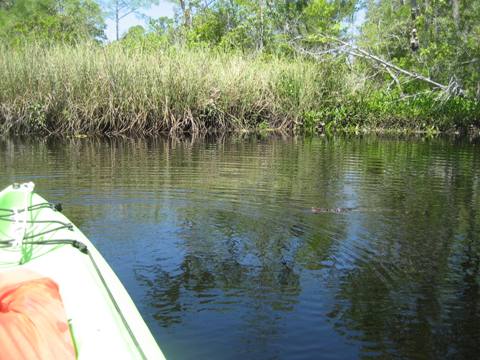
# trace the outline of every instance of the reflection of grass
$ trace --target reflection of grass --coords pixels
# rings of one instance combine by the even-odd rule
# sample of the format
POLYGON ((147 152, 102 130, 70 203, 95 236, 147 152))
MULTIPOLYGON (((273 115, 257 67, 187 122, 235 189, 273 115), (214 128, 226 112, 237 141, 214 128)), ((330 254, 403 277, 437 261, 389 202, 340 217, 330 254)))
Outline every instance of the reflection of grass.
POLYGON ((395 97, 385 95, 374 89, 378 85, 365 83, 344 65, 327 61, 320 64, 300 59, 288 59, 253 57, 240 54, 222 54, 206 50, 177 48, 155 51, 128 50, 119 46, 100 47, 96 45, 83 44, 76 46, 60 46, 44 47, 33 45, 20 49, 0 48, 0 131, 31 132, 52 132, 82 135, 86 133, 132 133, 185 132, 198 133, 217 130, 285 129, 309 132, 341 130, 357 132, 359 126, 364 128, 387 127, 406 127, 427 130, 435 126, 442 130, 455 125, 466 127, 476 119, 468 114, 476 112, 478 106, 465 100, 456 100, 442 106, 432 105, 432 101, 394 101, 395 97))
POLYGON ((106 250, 110 247, 130 261, 137 274, 131 289, 158 327, 186 326, 193 317, 223 320, 231 314, 236 329, 255 341, 259 335, 285 331, 285 319, 302 318, 304 327, 315 329, 320 317, 342 335, 360 334, 367 350, 377 346, 380 356, 388 357, 393 346, 408 358, 407 345, 418 339, 420 344, 428 343, 429 335, 437 329, 430 325, 429 318, 446 330, 437 336, 448 345, 453 323, 462 325, 460 339, 475 340, 465 325, 478 323, 478 317, 465 311, 464 322, 448 309, 470 309, 477 293, 461 275, 471 274, 473 286, 478 278, 468 259, 478 260, 479 244, 476 236, 464 237, 464 233, 478 234, 479 182, 480 169, 474 146, 457 141, 450 143, 440 138, 423 140, 419 137, 403 141, 395 137, 322 137, 277 139, 272 136, 265 140, 244 133, 239 139, 227 139, 179 141, 172 139, 79 139, 57 140, 49 138, 39 142, 0 139, 1 156, 6 165, 2 178, 31 174, 40 176, 38 188, 46 187, 64 203, 68 217, 93 235, 106 250), (396 209, 386 214, 366 211, 345 216, 311 214, 310 207, 337 207, 357 205, 370 209, 396 209), (121 223, 133 229, 122 235, 121 223), (461 245, 472 240, 472 247, 461 245), (452 289, 445 298, 439 296, 452 289), (313 308, 318 318, 311 316, 313 308))
MULTIPOLYGON (((410 345, 417 341, 422 352, 435 357, 428 345, 432 334, 453 348, 475 347, 478 314, 469 312, 478 297, 478 276, 479 250, 480 167, 475 145, 454 139, 382 136, 319 137, 278 139, 273 136, 261 139, 251 134, 242 134, 237 138, 181 141, 160 138, 142 139, 98 138, 58 140, 49 138, 39 142, 0 139, 3 160, 8 164, 1 175, 8 179, 16 175, 33 173, 49 179, 48 187, 55 194, 61 194, 69 216, 78 226, 93 229, 103 222, 106 229, 123 221, 138 227, 130 240, 143 247, 141 234, 149 235, 137 275, 146 290, 145 303, 161 326, 173 326, 208 308, 208 315, 237 311, 234 303, 224 303, 238 299, 239 306, 246 309, 237 323, 255 334, 284 330, 270 320, 277 314, 292 311, 291 319, 306 312, 304 299, 309 295, 319 316, 325 314, 339 334, 360 334, 367 353, 376 345, 379 356, 391 357, 393 347, 404 357, 413 357, 410 345), (343 216, 335 214, 317 215, 311 213, 310 207, 338 207, 356 205, 369 209, 390 209, 390 212, 365 211, 343 216), (165 250, 174 245, 178 257, 170 258, 165 250), (170 226, 175 226, 175 234, 170 233, 170 226)), ((318 323, 310 316, 305 326, 318 323)))

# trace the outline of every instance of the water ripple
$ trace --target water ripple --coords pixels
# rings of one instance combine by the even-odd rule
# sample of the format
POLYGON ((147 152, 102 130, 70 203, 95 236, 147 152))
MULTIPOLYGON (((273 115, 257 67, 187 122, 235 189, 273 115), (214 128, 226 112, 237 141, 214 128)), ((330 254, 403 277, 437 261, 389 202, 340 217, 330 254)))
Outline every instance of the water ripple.
POLYGON ((412 358, 421 354, 426 358, 476 358, 480 342, 480 244, 480 160, 477 144, 462 141, 385 138, 373 137, 356 138, 264 139, 254 137, 242 140, 218 138, 209 140, 139 139, 0 139, 0 184, 34 180, 41 195, 64 204, 65 212, 95 243, 124 283, 168 357, 182 359, 239 358, 281 358, 296 359, 327 358, 412 358), (330 209, 314 213, 311 208, 330 209))

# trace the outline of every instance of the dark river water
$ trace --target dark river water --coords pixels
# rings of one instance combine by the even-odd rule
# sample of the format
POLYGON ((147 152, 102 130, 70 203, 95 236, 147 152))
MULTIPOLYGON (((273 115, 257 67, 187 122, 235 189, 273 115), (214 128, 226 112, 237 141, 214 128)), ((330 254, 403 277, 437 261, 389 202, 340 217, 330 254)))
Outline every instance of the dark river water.
POLYGON ((442 358, 463 359, 480 357, 480 144, 470 140, 368 137, 300 138, 259 138, 195 140, 151 139, 0 139, 1 189, 14 181, 35 181, 37 191, 49 200, 62 202, 65 214, 93 241, 123 282, 167 357, 173 359, 269 359, 442 358), (312 207, 321 208, 316 214, 312 207))

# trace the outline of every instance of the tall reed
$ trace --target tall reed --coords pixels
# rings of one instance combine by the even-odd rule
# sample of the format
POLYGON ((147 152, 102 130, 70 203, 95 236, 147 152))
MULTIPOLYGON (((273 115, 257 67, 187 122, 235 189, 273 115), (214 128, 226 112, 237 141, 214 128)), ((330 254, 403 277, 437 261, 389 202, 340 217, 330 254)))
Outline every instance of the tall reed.
POLYGON ((330 64, 317 64, 303 60, 255 57, 238 54, 224 54, 207 50, 172 47, 167 49, 152 51, 131 50, 118 46, 101 47, 94 44, 82 44, 77 46, 49 46, 31 45, 18 49, 0 48, 0 128, 2 132, 111 133, 199 132, 232 129, 250 129, 258 126, 287 129, 302 123, 305 114, 327 108, 335 108, 348 93, 348 77, 330 64))
POLYGON ((75 46, 60 45, 50 46, 31 44, 18 48, 0 47, 0 133, 104 133, 117 134, 128 133, 147 134, 163 132, 178 133, 188 132, 197 133, 225 130, 276 129, 303 129, 309 131, 336 129, 355 129, 359 127, 403 127, 428 129, 466 127, 477 124, 480 107, 478 103, 457 98, 445 103, 438 103, 432 95, 407 97, 403 99, 389 90, 387 85, 369 78, 357 69, 351 69, 345 62, 332 60, 319 63, 299 58, 280 58, 264 55, 246 55, 238 53, 223 53, 206 49, 190 49, 173 46, 161 49, 133 49, 117 44, 104 47, 88 43, 75 46))

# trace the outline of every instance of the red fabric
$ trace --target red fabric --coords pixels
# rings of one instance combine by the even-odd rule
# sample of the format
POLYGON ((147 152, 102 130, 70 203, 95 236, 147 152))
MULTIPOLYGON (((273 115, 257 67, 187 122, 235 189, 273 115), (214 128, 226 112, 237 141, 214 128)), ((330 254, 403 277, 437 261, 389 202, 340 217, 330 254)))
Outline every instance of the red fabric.
POLYGON ((75 359, 75 352, 58 286, 53 280, 27 270, 20 270, 12 272, 0 274, 0 360, 25 359, 33 360, 60 359, 75 359))

